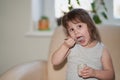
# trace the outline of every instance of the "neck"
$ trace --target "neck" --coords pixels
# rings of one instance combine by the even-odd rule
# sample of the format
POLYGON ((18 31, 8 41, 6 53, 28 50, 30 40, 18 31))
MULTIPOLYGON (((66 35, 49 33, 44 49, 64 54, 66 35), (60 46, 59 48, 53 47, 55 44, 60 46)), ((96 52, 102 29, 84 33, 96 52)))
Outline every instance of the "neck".
POLYGON ((90 40, 89 41, 86 45, 82 46, 88 48, 94 47, 97 43, 99 41, 93 40, 94 41, 90 40))

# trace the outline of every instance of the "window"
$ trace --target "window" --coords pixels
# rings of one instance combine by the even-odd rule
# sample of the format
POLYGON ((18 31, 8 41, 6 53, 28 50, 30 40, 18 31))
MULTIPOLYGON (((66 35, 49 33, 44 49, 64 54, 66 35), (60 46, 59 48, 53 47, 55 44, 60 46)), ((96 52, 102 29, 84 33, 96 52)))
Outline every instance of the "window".
MULTIPOLYGON (((67 7, 68 7, 68 0, 55 0, 55 17, 58 18, 59 18, 64 15, 63 12, 68 12, 69 11, 67 7)), ((76 2, 76 0, 71 0, 71 2, 74 6, 72 7, 77 8, 82 8, 87 10, 91 10, 91 7, 90 2, 91 4, 93 0, 80 0, 80 7, 76 2)))
POLYGON ((120 20, 120 0, 113 0, 113 10, 114 18, 118 19, 119 18, 120 20))
POLYGON ((43 14, 43 3, 42 5, 43 1, 41 0, 32 0, 31 4, 32 2, 31 6, 32 4, 31 8, 32 6, 32 18, 34 25, 33 25, 35 30, 36 29, 37 29, 38 22, 40 18, 43 14))
POLYGON ((53 30, 39 30, 38 28, 38 24, 40 19, 44 14, 44 2, 45 4, 44 0, 31 0, 31 24, 30 31, 25 35, 30 36, 51 36, 53 34, 53 30))

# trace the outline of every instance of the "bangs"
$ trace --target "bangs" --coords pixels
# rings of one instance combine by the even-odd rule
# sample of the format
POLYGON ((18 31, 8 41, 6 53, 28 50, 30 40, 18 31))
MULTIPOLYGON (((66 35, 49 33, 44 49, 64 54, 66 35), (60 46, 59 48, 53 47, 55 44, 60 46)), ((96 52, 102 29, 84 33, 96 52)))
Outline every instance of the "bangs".
POLYGON ((80 19, 76 18, 75 18, 70 21, 75 24, 76 24, 81 22, 80 19))
POLYGON ((69 21, 66 21, 66 26, 69 27, 69 24, 68 23, 70 22, 74 24, 81 23, 80 18, 79 20, 76 16, 75 18, 69 19, 69 21))

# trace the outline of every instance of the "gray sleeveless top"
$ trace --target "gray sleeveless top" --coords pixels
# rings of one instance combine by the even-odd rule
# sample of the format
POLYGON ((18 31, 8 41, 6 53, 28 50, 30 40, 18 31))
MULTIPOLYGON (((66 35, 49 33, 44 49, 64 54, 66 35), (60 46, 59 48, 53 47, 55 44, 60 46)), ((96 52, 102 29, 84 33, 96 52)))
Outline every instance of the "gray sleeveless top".
POLYGON ((86 65, 95 69, 99 69, 98 70, 102 69, 102 67, 101 58, 104 46, 102 43, 97 43, 96 46, 95 46, 92 48, 85 48, 78 44, 75 45, 71 50, 70 54, 68 56, 67 71, 67 80, 99 80, 95 78, 92 78, 84 79, 78 75, 77 65, 78 66, 80 64, 88 64, 86 65))

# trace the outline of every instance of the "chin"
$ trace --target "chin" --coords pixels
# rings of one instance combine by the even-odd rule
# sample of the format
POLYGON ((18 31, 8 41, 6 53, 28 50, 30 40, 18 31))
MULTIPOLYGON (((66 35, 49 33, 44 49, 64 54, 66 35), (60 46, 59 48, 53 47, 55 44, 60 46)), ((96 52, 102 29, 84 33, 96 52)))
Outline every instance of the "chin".
POLYGON ((78 43, 82 46, 85 47, 89 44, 84 43, 83 45, 83 43, 78 43))

